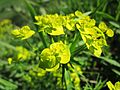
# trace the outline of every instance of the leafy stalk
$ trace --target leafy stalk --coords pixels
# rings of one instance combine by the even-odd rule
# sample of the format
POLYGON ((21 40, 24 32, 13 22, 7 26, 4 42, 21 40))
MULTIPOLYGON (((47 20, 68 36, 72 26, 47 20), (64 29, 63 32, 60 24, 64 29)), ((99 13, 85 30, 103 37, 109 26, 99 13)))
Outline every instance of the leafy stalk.
MULTIPOLYGON (((38 14, 36 12, 30 3, 29 4, 27 0, 24 0, 25 3, 27 8, 28 9, 30 14, 33 21, 33 22, 37 22, 36 21, 34 17, 35 16, 38 14)), ((45 47, 47 47, 47 43, 43 35, 43 32, 39 32, 39 35, 41 39, 44 46, 45 47)), ((38 30, 38 26, 36 25, 34 25, 36 29, 37 32, 38 30)))
POLYGON ((70 47, 70 52, 74 52, 77 42, 78 43, 80 35, 78 35, 79 33, 79 32, 75 34, 74 39, 70 47))
POLYGON ((75 55, 79 54, 79 52, 84 50, 85 48, 86 50, 86 45, 84 43, 84 45, 77 47, 77 49, 73 52, 71 52, 71 57, 72 59, 75 55))

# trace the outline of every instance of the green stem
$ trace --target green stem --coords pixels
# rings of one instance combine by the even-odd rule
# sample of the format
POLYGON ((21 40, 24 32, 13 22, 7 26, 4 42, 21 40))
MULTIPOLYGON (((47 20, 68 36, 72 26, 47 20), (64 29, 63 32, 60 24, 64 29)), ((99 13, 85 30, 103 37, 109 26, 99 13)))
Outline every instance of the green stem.
MULTIPOLYGON (((30 3, 29 4, 27 0, 24 0, 25 4, 26 4, 27 8, 28 9, 30 14, 33 21, 34 22, 36 22, 35 18, 33 17, 37 15, 36 11, 34 9, 30 3)), ((44 46, 45 47, 47 47, 47 43, 44 37, 43 32, 39 32, 39 36, 41 39, 44 46)), ((37 33, 38 31, 38 26, 36 25, 34 25, 36 29, 37 33)))
POLYGON ((65 87, 63 86, 64 84, 64 78, 65 66, 66 65, 62 64, 62 87, 65 87))
POLYGON ((26 40, 25 41, 31 49, 33 49, 32 45, 26 40))
POLYGON ((78 52, 84 51, 82 50, 86 49, 86 45, 84 43, 84 45, 77 47, 77 49, 73 52, 71 52, 71 58, 72 58, 76 55, 80 53, 78 52))
POLYGON ((92 11, 91 16, 94 17, 94 14, 106 3, 106 0, 103 0, 97 7, 96 9, 92 11))
POLYGON ((48 46, 43 34, 43 32, 39 32, 39 35, 45 48, 49 47, 48 46))
POLYGON ((74 52, 77 44, 79 40, 80 37, 79 32, 76 32, 75 37, 74 35, 74 39, 70 47, 70 52, 74 52))

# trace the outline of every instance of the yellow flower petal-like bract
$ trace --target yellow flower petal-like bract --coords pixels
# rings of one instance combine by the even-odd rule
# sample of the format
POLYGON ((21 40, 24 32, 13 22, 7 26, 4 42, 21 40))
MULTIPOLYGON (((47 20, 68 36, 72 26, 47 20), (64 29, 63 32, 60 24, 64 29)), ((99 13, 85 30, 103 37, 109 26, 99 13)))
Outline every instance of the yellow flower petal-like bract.
POLYGON ((109 89, 110 90, 120 90, 120 82, 119 81, 115 83, 115 85, 112 84, 111 81, 109 81, 106 83, 109 89))
POLYGON ((50 48, 46 48, 41 52, 40 57, 40 67, 47 70, 47 71, 51 71, 55 70, 59 68, 59 65, 60 63, 65 64, 69 62, 70 60, 70 51, 67 45, 63 44, 63 43, 61 40, 60 42, 56 42, 50 45, 50 48))
POLYGON ((24 26, 20 29, 17 29, 12 31, 12 34, 19 38, 21 38, 21 40, 23 40, 31 37, 35 32, 28 27, 30 26, 24 26))
POLYGON ((54 53, 59 54, 57 55, 61 58, 60 63, 65 64, 69 62, 70 60, 70 51, 67 45, 63 44, 63 42, 56 42, 58 43, 54 43, 50 45, 50 48, 54 53))
POLYGON ((18 51, 17 58, 18 60, 21 59, 25 60, 29 58, 30 57, 30 53, 27 49, 22 47, 23 46, 17 46, 16 49, 18 51))
POLYGON ((106 29, 108 30, 106 32, 107 36, 112 37, 114 36, 114 32, 110 29, 106 29))

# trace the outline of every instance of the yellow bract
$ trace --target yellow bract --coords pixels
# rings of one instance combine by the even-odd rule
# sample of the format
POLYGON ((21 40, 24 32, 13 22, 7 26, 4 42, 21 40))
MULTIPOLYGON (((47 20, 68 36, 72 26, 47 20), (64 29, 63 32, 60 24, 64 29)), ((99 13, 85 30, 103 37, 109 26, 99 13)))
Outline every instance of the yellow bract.
POLYGON ((12 34, 19 38, 21 38, 21 40, 23 40, 29 38, 34 34, 36 33, 28 27, 30 26, 23 26, 21 29, 17 29, 12 31, 12 34))
POLYGON ((114 36, 114 32, 110 29, 109 28, 106 32, 107 36, 112 37, 114 36))
POLYGON ((55 26, 53 27, 57 29, 51 31, 53 32, 49 33, 47 34, 54 35, 60 35, 65 34, 62 26, 55 26))
POLYGON ((57 56, 61 58, 60 63, 65 64, 69 62, 70 60, 70 51, 67 45, 63 44, 63 42, 59 41, 61 42, 57 42, 50 45, 50 49, 54 52, 52 53, 55 53, 59 55, 57 56))
POLYGON ((6 25, 11 23, 11 20, 7 19, 4 19, 4 20, 0 22, 0 26, 6 25))
POLYGON ((39 25, 40 29, 39 31, 43 31, 51 35, 60 35, 64 34, 63 25, 63 20, 61 16, 57 16, 59 15, 57 14, 53 15, 47 15, 39 16, 35 16, 36 21, 37 20, 36 24, 39 25))
POLYGON ((106 32, 107 28, 107 25, 103 22, 102 21, 99 25, 99 28, 104 32, 106 32))
POLYGON ((11 64, 12 62, 12 58, 8 58, 8 64, 11 64))
POLYGON ((58 63, 55 67, 51 68, 50 69, 46 68, 46 71, 51 71, 49 72, 53 71, 56 71, 59 67, 60 64, 58 63))
POLYGON ((17 58, 19 60, 26 60, 30 57, 30 53, 27 49, 22 47, 23 46, 17 46, 16 49, 18 51, 17 58))
POLYGON ((120 90, 120 82, 119 81, 115 83, 115 85, 112 84, 110 80, 109 82, 108 80, 107 85, 109 89, 110 90, 120 90))
POLYGON ((69 62, 70 60, 70 51, 67 45, 63 44, 63 42, 61 41, 59 42, 57 42, 50 45, 50 48, 46 48, 41 52, 40 59, 40 67, 46 69, 47 71, 51 71, 55 70, 59 68, 59 63, 65 64, 69 62))
POLYGON ((48 68, 49 69, 50 69, 56 66, 59 62, 60 61, 57 56, 55 56, 53 52, 48 48, 46 48, 41 52, 40 59, 40 67, 44 69, 48 68))
POLYGON ((90 18, 89 16, 81 15, 81 13, 77 11, 76 14, 80 19, 79 18, 78 24, 76 24, 77 29, 80 31, 81 36, 87 47, 96 57, 99 57, 100 56, 102 52, 102 48, 103 46, 107 46, 107 45, 104 33, 102 32, 106 32, 107 35, 112 37, 113 35, 113 31, 108 28, 104 22, 101 22, 99 25, 99 29, 96 25, 95 27, 95 21, 94 19, 90 19, 90 18), (79 14, 80 16, 80 17, 78 16, 79 14))
POLYGON ((107 36, 112 37, 114 36, 114 32, 109 28, 107 26, 104 22, 102 22, 99 24, 99 28, 104 32, 106 32, 107 36))
POLYGON ((104 22, 101 22, 98 27, 96 26, 95 25, 96 21, 94 19, 90 19, 90 17, 85 15, 78 11, 76 11, 75 14, 78 18, 77 20, 78 22, 76 25, 77 28, 80 32, 81 36, 87 47, 92 53, 93 51, 93 54, 97 57, 99 57, 100 56, 102 52, 102 48, 103 46, 107 46, 107 45, 104 33, 108 34, 106 35, 110 37, 111 37, 115 34, 114 33, 111 29, 110 30, 104 22))

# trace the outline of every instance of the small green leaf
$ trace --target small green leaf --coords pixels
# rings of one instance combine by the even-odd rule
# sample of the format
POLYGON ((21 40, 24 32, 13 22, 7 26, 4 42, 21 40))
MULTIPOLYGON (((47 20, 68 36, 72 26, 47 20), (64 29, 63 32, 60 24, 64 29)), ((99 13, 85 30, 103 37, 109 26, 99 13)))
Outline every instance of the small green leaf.
MULTIPOLYGON (((16 90, 18 88, 17 85, 12 83, 13 82, 7 81, 7 80, 0 78, 0 85, 3 85, 6 90, 6 88, 9 88, 9 90, 16 90)), ((8 89, 7 90, 8 90, 8 89)))
POLYGON ((120 25, 117 23, 113 21, 108 22, 115 27, 118 28, 120 28, 120 25))
POLYGON ((73 87, 70 75, 70 72, 65 69, 65 80, 67 88, 67 90, 73 90, 73 87))

